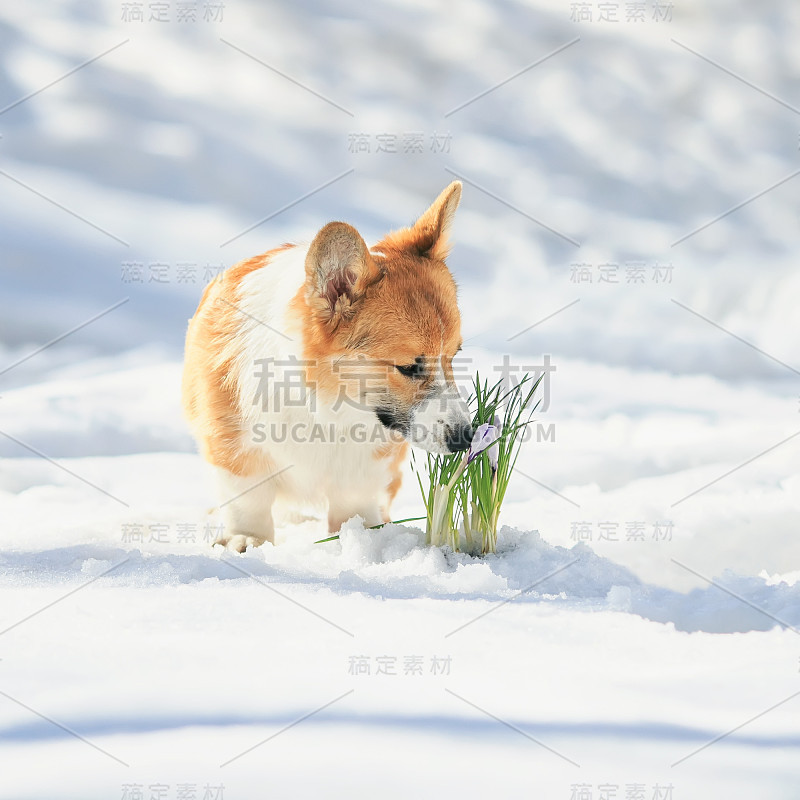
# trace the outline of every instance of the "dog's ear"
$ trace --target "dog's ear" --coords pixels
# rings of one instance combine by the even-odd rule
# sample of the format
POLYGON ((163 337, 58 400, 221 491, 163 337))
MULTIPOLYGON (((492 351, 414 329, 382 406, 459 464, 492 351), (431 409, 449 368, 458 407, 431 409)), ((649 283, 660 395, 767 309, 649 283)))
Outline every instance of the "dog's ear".
POLYGON ((399 231, 389 236, 393 241, 404 249, 411 250, 416 254, 438 260, 444 260, 449 252, 449 230, 462 193, 462 185, 460 181, 454 181, 440 194, 434 202, 411 227, 399 231))
POLYGON ((314 239, 308 251, 305 262, 306 278, 306 300, 313 313, 321 320, 336 325, 339 321, 349 319, 355 314, 357 302, 364 294, 367 287, 378 279, 381 273, 373 260, 363 239, 355 228, 343 222, 331 222, 322 228, 314 239))

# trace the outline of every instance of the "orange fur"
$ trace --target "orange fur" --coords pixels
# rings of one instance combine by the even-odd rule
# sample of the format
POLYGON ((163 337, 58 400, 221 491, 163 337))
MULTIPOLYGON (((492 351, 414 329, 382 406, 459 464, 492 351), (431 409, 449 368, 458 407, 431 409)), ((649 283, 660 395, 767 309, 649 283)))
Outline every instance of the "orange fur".
POLYGON ((226 469, 236 475, 245 476, 256 474, 275 467, 263 451, 242 449, 243 430, 237 409, 237 389, 230 378, 241 314, 235 309, 239 302, 239 284, 243 277, 268 263, 270 257, 294 245, 286 245, 238 263, 213 280, 205 289, 194 317, 189 321, 182 386, 182 397, 184 412, 198 440, 205 459, 212 465, 226 469))

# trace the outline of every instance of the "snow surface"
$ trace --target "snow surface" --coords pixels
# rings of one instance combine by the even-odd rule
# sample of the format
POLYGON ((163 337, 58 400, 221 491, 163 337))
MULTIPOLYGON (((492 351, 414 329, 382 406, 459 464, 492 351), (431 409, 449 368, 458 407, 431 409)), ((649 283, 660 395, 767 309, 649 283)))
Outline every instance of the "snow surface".
MULTIPOLYGON (((798 354, 797 181, 797 154, 800 8, 779 1, 675 3, 671 21, 632 23, 572 23, 570 2, 307 2, 280 5, 228 0, 221 22, 180 23, 135 22, 123 21, 123 4, 46 0, 0 8, 0 258, 0 798, 168 798, 527 796, 559 800, 800 797, 800 598, 798 354), (372 240, 415 217, 456 174, 466 180, 450 263, 459 283, 468 369, 487 375, 503 363, 556 366, 539 439, 525 443, 503 512, 498 555, 477 559, 426 547, 415 523, 370 531, 351 519, 338 542, 314 544, 325 531, 320 521, 286 518, 275 545, 234 555, 209 546, 217 523, 207 473, 180 415, 181 340, 208 273, 286 240, 305 239, 329 219, 347 219, 372 240), (374 153, 377 135, 423 132, 424 153, 374 153), (567 48, 457 111, 470 99, 566 44, 567 48), (349 136, 367 134, 373 152, 350 152, 349 136), (432 133, 452 135, 447 153, 429 151, 432 133), (605 264, 619 264, 619 284, 597 282, 605 264), (644 264, 646 283, 628 283, 625 267, 644 264), (682 241, 701 226, 774 185, 771 190, 682 241), (653 281, 656 266, 672 264, 671 281, 653 281), (142 283, 124 280, 132 263, 145 270, 142 283), (114 50, 48 87, 71 69, 115 46, 114 50), (166 282, 150 281, 154 264, 165 265, 166 282), (177 278, 186 264, 196 266, 195 279, 177 278), (593 282, 571 280, 582 264, 593 282)), ((395 520, 420 515, 418 492, 410 472, 393 511, 395 520)))

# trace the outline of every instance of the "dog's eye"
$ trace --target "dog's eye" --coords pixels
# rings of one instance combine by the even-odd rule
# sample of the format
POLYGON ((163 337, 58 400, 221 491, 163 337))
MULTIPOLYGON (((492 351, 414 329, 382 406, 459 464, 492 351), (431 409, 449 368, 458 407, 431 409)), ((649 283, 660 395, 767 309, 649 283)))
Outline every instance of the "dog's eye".
POLYGON ((424 365, 420 360, 415 363, 407 366, 396 365, 396 369, 404 376, 410 378, 422 378, 424 375, 424 365))

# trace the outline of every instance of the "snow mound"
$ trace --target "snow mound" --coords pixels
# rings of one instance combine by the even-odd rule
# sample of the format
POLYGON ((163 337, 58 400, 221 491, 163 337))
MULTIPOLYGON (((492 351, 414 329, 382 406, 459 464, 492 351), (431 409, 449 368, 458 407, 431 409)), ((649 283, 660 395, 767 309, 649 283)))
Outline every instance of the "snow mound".
POLYGON ((423 598, 478 601, 489 606, 500 603, 543 604, 584 612, 616 611, 675 626, 676 630, 720 633, 770 629, 776 626, 800 627, 800 586, 762 576, 742 576, 727 570, 710 585, 685 593, 645 583, 627 568, 597 554, 583 542, 567 548, 546 543, 537 532, 502 527, 497 554, 477 557, 425 545, 422 529, 392 523, 379 530, 366 529, 357 516, 344 524, 339 540, 317 543, 320 527, 316 520, 279 528, 277 544, 251 548, 241 556, 203 542, 139 543, 135 546, 104 541, 100 530, 92 543, 38 550, 7 551, 0 554, 0 576, 14 585, 61 583, 71 588, 74 583, 97 579, 118 587, 172 586, 207 581, 257 581, 277 587, 281 585, 323 589, 338 595, 356 594, 379 599, 414 599, 423 598))

